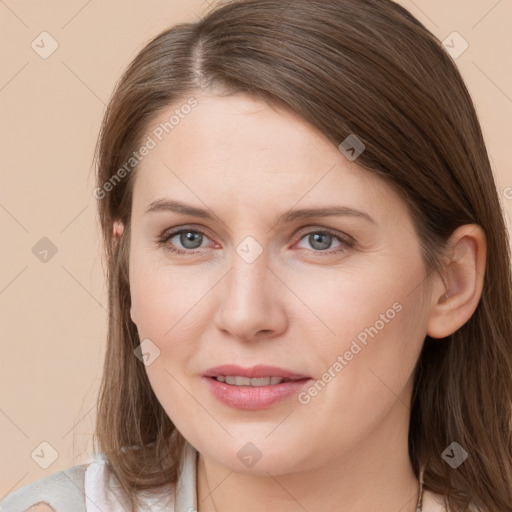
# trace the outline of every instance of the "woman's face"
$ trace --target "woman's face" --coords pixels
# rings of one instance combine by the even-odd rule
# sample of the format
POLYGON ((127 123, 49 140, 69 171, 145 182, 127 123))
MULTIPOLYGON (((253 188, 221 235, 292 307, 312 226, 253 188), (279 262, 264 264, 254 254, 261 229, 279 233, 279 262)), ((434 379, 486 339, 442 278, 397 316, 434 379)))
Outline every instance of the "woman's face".
POLYGON ((426 333, 429 313, 428 283, 418 240, 404 201, 380 178, 361 168, 300 118, 245 96, 218 97, 196 94, 197 106, 165 132, 162 127, 180 105, 172 106, 156 120, 144 139, 149 149, 136 170, 132 211, 130 261, 131 316, 139 331, 148 376, 158 399, 177 428, 203 455, 234 471, 277 474, 310 469, 367 449, 390 447, 407 432, 412 375, 426 333), (228 376, 260 377, 250 382, 228 376), (214 369, 221 365, 235 365, 241 368, 214 369), (266 379, 281 376, 291 380, 266 379), (186 212, 185 207, 203 212, 186 212))

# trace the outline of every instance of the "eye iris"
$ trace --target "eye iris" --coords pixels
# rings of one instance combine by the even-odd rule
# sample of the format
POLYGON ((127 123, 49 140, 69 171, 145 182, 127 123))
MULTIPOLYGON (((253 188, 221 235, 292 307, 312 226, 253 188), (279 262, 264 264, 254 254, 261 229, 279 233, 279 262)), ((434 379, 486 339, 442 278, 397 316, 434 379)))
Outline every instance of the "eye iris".
POLYGON ((309 235, 309 240, 311 244, 311 246, 315 248, 320 250, 328 248, 330 246, 332 237, 330 234, 326 233, 320 234, 316 233, 309 235), (320 244, 315 246, 315 245, 320 238, 320 244), (323 244, 322 242, 323 239, 323 244))
POLYGON ((180 235, 180 243, 185 247, 190 249, 194 249, 200 246, 202 241, 202 234, 200 233, 195 232, 191 231, 183 231, 180 235), (191 247, 187 245, 188 241, 193 243, 197 241, 199 238, 199 244, 191 247))

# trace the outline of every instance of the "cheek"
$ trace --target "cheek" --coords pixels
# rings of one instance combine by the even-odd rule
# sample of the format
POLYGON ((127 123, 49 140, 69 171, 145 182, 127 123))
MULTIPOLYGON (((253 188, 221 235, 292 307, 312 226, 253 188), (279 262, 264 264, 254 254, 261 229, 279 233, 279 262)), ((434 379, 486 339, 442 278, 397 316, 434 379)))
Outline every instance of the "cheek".
POLYGON ((308 322, 303 323, 308 335, 309 348, 320 363, 316 377, 329 384, 321 392, 328 403, 349 397, 352 404, 344 404, 353 409, 362 408, 370 402, 387 403, 386 398, 393 398, 390 388, 397 394, 403 391, 411 376, 425 337, 428 312, 423 294, 424 267, 419 257, 405 264, 396 264, 396 259, 371 267, 331 273, 335 278, 319 280, 302 278, 297 294, 307 298, 306 302, 310 310, 316 314, 313 325, 322 327, 322 336, 312 340, 312 329, 307 329, 308 322), (320 281, 323 286, 314 285, 320 281))
POLYGON ((197 338, 195 331, 189 327, 192 318, 196 315, 201 315, 201 298, 206 293, 204 280, 197 276, 197 280, 178 269, 153 265, 139 265, 136 256, 130 269, 130 288, 132 305, 140 340, 152 340, 148 346, 155 356, 145 369, 152 388, 167 414, 178 427, 186 427, 194 414, 190 409, 190 395, 184 390, 189 387, 184 376, 189 361, 197 350, 197 338))
MULTIPOLYGON (((321 342, 322 350, 318 350, 319 354, 325 351, 348 349, 352 340, 358 338, 364 344, 365 340, 390 336, 398 343, 409 338, 419 316, 423 315, 424 309, 419 292, 424 275, 424 270, 420 258, 402 263, 395 258, 384 258, 375 258, 374 264, 367 265, 347 263, 343 269, 312 268, 307 272, 283 270, 284 280, 290 287, 298 300, 290 295, 290 299, 285 299, 291 311, 300 309, 301 316, 289 320, 299 323, 311 333, 313 326, 317 333, 321 333, 321 339, 309 339, 310 344, 321 342)), ((283 294, 289 293, 284 289, 283 294)))
MULTIPOLYGON (((314 350, 313 356, 319 361, 315 383, 299 397, 304 417, 315 417, 315 422, 307 429, 308 441, 319 446, 324 443, 347 448, 368 436, 389 416, 391 409, 407 415, 413 373, 425 335, 425 323, 422 299, 419 289, 410 294, 411 286, 401 288, 397 280, 383 283, 382 276, 378 286, 347 286, 337 290, 337 299, 333 288, 330 301, 323 299, 323 319, 336 332, 336 336, 322 339, 313 349, 311 340, 309 348, 314 350), (315 428, 318 423, 324 424, 324 429, 315 428)), ((318 302, 322 296, 318 295, 318 302)))
POLYGON ((143 263, 135 256, 130 267, 130 288, 132 308, 140 336, 149 337, 153 336, 161 340, 173 337, 174 332, 181 328, 184 322, 189 322, 201 309, 202 304, 201 300, 214 285, 205 273, 191 267, 186 269, 147 262, 143 263))

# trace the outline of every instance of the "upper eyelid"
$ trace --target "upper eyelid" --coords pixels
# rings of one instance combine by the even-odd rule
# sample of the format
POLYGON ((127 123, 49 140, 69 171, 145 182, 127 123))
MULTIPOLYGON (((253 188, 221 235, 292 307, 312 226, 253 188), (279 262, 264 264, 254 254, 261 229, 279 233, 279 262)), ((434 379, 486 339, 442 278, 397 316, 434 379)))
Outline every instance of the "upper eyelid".
POLYGON ((168 239, 173 237, 185 231, 197 232, 202 234, 206 236, 211 239, 208 233, 208 231, 203 228, 199 228, 187 226, 183 226, 185 227, 181 227, 171 228, 166 230, 165 229, 160 238, 164 239, 168 239))

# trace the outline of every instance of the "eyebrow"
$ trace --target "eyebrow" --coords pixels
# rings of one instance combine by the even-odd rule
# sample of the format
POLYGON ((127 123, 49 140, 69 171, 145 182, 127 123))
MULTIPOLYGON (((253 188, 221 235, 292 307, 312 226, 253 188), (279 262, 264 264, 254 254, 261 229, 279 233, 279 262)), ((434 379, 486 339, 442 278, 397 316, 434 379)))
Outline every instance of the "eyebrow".
MULTIPOLYGON (((365 219, 373 224, 378 225, 376 221, 371 216, 365 212, 352 208, 334 205, 320 208, 310 208, 290 210, 278 216, 275 220, 275 224, 282 222, 289 223, 295 220, 319 217, 342 216, 347 216, 365 219)), ((151 202, 145 212, 145 213, 165 211, 170 211, 209 220, 214 220, 215 216, 210 210, 200 208, 169 199, 161 199, 151 202)))

